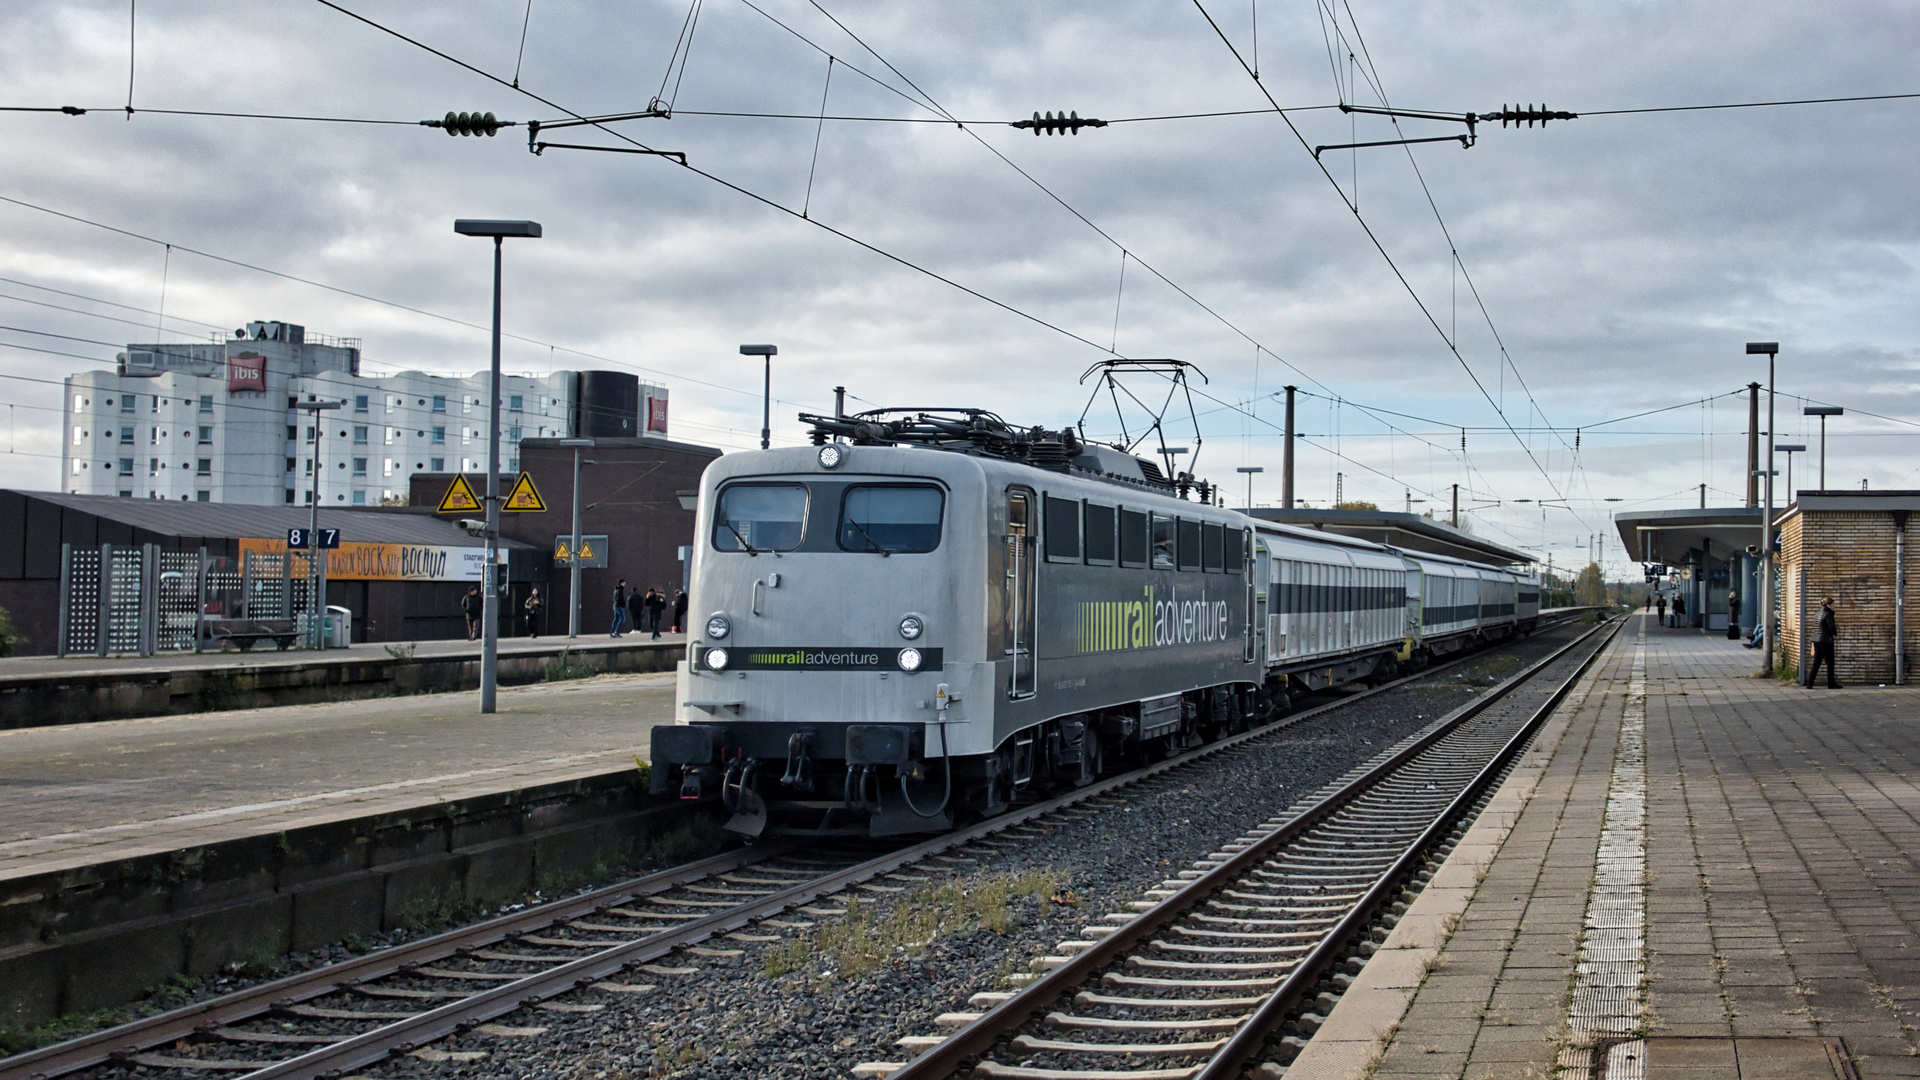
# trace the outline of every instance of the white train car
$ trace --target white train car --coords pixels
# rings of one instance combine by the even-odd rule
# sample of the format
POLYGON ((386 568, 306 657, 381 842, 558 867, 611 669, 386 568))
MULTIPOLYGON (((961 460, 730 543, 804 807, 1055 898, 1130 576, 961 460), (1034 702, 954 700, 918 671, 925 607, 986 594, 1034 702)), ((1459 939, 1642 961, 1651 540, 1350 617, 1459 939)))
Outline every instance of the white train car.
POLYGON ((1266 671, 1315 690, 1371 675, 1401 650, 1410 633, 1407 566, 1402 558, 1378 544, 1308 529, 1260 521, 1255 527, 1255 624, 1266 671))

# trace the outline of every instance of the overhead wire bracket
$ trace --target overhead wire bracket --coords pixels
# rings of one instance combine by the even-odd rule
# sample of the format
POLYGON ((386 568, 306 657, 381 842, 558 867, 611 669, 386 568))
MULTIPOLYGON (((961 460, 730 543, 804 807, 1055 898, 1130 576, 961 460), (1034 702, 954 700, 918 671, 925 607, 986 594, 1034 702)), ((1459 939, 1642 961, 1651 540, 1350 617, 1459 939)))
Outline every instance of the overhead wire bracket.
POLYGON ((1503 105, 1499 110, 1481 113, 1449 113, 1340 104, 1339 108, 1342 112, 1402 118, 1460 122, 1467 126, 1465 135, 1318 145, 1314 147, 1313 153, 1316 160, 1326 151, 1332 150, 1459 141, 1463 150, 1472 147, 1477 141, 1477 125, 1481 122, 1499 121, 1504 129, 1510 123, 1517 128, 1523 123, 1530 128, 1536 123, 1543 126, 1550 120, 1568 120, 1578 118, 1575 112, 1550 110, 1544 104, 1538 107, 1529 104, 1524 107, 1503 105))

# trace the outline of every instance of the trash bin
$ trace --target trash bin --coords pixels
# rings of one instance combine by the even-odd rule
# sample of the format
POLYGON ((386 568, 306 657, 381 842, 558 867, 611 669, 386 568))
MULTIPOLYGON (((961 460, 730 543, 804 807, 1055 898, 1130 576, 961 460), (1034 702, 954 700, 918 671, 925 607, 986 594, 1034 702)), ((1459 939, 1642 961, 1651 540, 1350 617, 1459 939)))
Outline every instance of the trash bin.
POLYGON ((328 605, 323 625, 324 648, 344 648, 351 644, 351 629, 352 615, 350 609, 345 607, 328 605))

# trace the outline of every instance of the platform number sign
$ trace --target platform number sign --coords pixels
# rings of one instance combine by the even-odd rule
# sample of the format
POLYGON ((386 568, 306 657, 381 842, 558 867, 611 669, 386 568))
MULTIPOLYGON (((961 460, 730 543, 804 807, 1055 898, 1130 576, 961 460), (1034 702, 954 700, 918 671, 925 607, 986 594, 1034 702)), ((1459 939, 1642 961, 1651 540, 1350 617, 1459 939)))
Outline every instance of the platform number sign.
MULTIPOLYGON (((305 528, 288 528, 287 533, 287 545, 289 549, 300 549, 314 546, 311 542, 310 530, 305 528)), ((341 530, 333 528, 322 528, 317 530, 318 545, 319 549, 339 549, 341 530)))

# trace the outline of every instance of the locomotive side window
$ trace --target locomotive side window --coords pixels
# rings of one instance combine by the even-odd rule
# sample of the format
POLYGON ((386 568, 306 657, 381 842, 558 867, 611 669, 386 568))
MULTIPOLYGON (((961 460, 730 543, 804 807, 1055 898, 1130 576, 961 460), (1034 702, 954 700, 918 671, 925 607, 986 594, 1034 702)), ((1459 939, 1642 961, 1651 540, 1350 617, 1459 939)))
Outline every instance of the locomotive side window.
POLYGON ((930 485, 854 485, 847 489, 842 502, 839 541, 842 550, 859 552, 922 553, 933 551, 939 545, 945 496, 940 488, 930 485))
POLYGON ((1115 561, 1115 508, 1087 501, 1084 510, 1084 545, 1085 559, 1089 564, 1110 565, 1115 561))
POLYGON ((804 486, 796 484, 743 483, 730 485, 722 490, 719 496, 713 533, 713 546, 720 551, 792 551, 801 544, 808 505, 808 494, 804 486))
POLYGON ((1119 510, 1119 560, 1122 567, 1143 567, 1147 565, 1150 547, 1148 513, 1123 509, 1119 510))
POLYGON ((1175 547, 1176 519, 1156 514, 1151 519, 1151 535, 1152 541, 1151 564, 1154 569, 1165 569, 1170 570, 1175 568, 1175 547))
POLYGON ((1242 573, 1250 557, 1250 553, 1245 531, 1237 528, 1225 528, 1224 533, 1223 547, 1225 559, 1225 572, 1232 574, 1242 573))
POLYGON ((1224 557, 1223 547, 1224 541, 1224 530, 1221 525, 1210 523, 1202 523, 1201 531, 1202 571, 1210 573, 1222 573, 1224 557))
POLYGON ((1199 570, 1201 566, 1201 522, 1185 519, 1178 519, 1178 569, 1183 570, 1199 570))
POLYGON ((1080 557, 1080 503, 1075 500, 1062 499, 1043 494, 1046 555, 1049 561, 1078 561, 1080 557))

